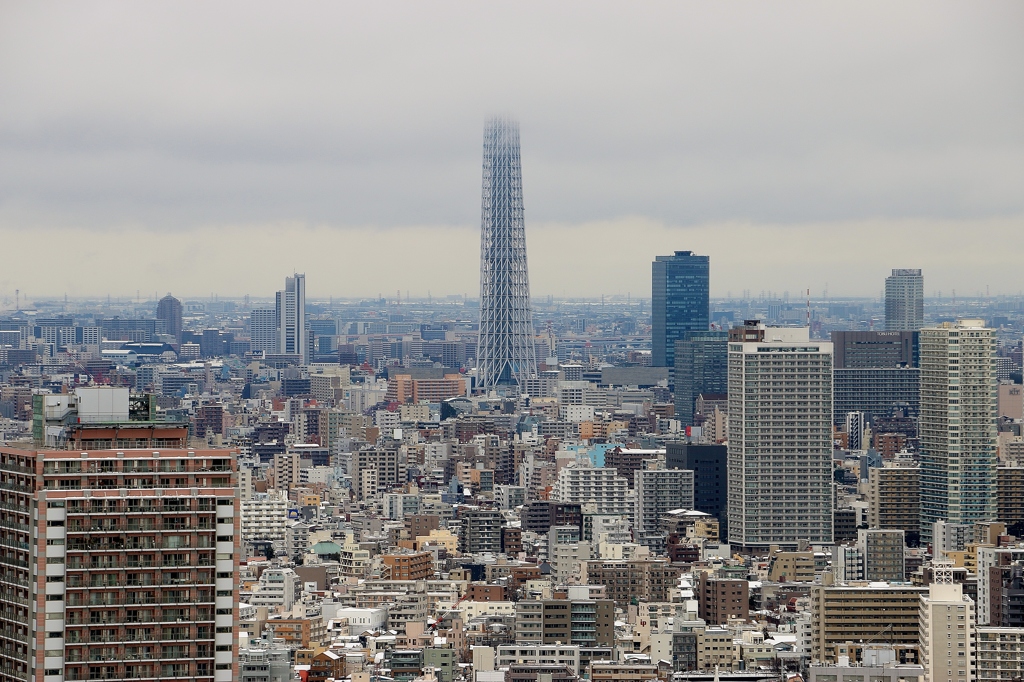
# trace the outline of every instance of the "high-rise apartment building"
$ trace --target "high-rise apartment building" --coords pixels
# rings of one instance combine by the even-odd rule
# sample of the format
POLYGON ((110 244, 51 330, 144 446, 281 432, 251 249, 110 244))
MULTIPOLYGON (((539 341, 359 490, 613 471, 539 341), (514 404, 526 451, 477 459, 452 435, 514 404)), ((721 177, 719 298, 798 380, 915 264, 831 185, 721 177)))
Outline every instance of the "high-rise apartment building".
POLYGON ((921 269, 893 269, 891 276, 887 277, 885 283, 885 315, 886 331, 913 331, 921 329, 923 325, 923 278, 921 269))
POLYGON ((552 497, 561 502, 584 504, 594 504, 595 513, 603 515, 619 515, 630 516, 632 512, 630 501, 627 497, 628 485, 625 478, 619 475, 614 468, 599 468, 580 466, 567 466, 559 471, 557 481, 552 492, 552 497))
POLYGON ((691 251, 676 251, 672 256, 657 256, 652 265, 652 365, 659 367, 674 367, 675 342, 684 338, 686 332, 708 332, 710 315, 709 300, 709 257, 696 255, 691 251))
POLYGON ((697 331, 684 333, 683 338, 675 342, 674 365, 674 378, 675 416, 685 426, 694 425, 695 402, 700 394, 725 394, 727 390, 727 343, 728 333, 723 331, 697 331))
POLYGON ((974 682, 973 654, 976 622, 974 602, 963 594, 963 584, 952 582, 952 564, 941 563, 933 564, 935 575, 927 593, 920 596, 919 626, 921 662, 925 669, 925 680, 932 682, 974 682))
POLYGON ((273 309, 253 309, 250 313, 250 351, 261 351, 267 355, 276 353, 278 340, 277 327, 277 311, 273 309))
POLYGON ((0 504, 3 508, 0 605, 0 681, 24 680, 155 679, 185 682, 225 682, 237 679, 237 595, 235 579, 241 551, 234 454, 227 451, 176 450, 34 451, 0 448, 0 504))
POLYGON ((158 302, 156 314, 156 318, 163 321, 166 333, 173 336, 180 341, 182 328, 182 306, 181 301, 169 294, 168 294, 158 302))
POLYGON ((872 528, 903 530, 909 533, 920 534, 920 470, 917 463, 908 458, 889 461, 882 467, 870 468, 868 474, 868 526, 872 528))
POLYGON ((481 238, 481 278, 480 319, 477 354, 478 379, 481 387, 488 390, 500 385, 523 385, 524 381, 536 376, 537 370, 530 299, 523 205, 519 128, 518 123, 507 119, 494 118, 486 123, 484 138, 481 238))
POLYGON ((752 548, 767 548, 775 544, 794 548, 802 539, 817 544, 833 541, 832 448, 832 342, 810 340, 808 328, 771 328, 753 320, 730 331, 729 358, 728 528, 730 543, 752 548))
POLYGON ((667 512, 680 509, 692 510, 694 506, 694 474, 693 470, 655 468, 634 471, 634 489, 636 493, 636 509, 634 517, 634 533, 638 543, 664 552, 666 535, 661 529, 661 517, 667 512))
POLYGON ((280 354, 301 356, 301 364, 309 364, 309 338, 306 324, 305 301, 305 275, 296 273, 285 280, 285 288, 277 292, 276 301, 276 322, 278 338, 276 352, 280 354))
POLYGON ((934 523, 938 521, 961 524, 995 520, 997 513, 997 425, 994 333, 979 320, 963 320, 921 331, 921 367, 922 373, 920 431, 921 491, 921 532, 923 541, 930 542, 934 523))

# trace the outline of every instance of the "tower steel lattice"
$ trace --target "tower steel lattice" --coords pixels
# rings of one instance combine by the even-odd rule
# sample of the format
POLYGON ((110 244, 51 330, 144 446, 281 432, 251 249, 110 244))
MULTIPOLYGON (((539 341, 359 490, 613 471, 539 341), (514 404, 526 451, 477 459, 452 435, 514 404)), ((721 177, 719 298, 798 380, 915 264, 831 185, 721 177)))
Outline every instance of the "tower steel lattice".
POLYGON ((522 385, 524 379, 536 376, 534 334, 530 301, 523 207, 519 130, 518 122, 503 118, 493 118, 485 124, 483 166, 481 245, 481 290, 479 335, 477 356, 479 385, 484 391, 499 386, 522 385))

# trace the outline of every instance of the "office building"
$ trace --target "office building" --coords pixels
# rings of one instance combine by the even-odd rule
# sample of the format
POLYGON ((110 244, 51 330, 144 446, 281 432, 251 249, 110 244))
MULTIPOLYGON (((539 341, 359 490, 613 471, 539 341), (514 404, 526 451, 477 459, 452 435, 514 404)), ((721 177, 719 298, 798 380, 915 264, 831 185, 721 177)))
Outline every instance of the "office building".
POLYGON ((666 467, 671 468, 692 470, 694 474, 694 509, 714 516, 719 522, 722 537, 727 537, 727 447, 723 445, 703 445, 675 442, 666 444, 666 467))
POLYGON ((269 355, 277 353, 278 338, 277 333, 277 313, 275 309, 253 309, 250 313, 250 351, 263 353, 269 355))
POLYGON ((915 331, 921 329, 923 325, 923 278, 921 269, 893 269, 891 276, 887 277, 885 283, 885 315, 886 331, 915 331))
POLYGON ((234 452, 169 450, 40 451, 0 448, 0 503, 4 507, 3 552, 0 556, 2 583, 0 621, 0 677, 6 680, 69 680, 149 678, 182 682, 225 682, 237 679, 237 591, 235 579, 241 552, 234 452))
POLYGON ((674 384, 675 416, 685 426, 694 425, 695 403, 701 394, 725 394, 727 390, 727 331, 703 331, 685 332, 680 340, 675 341, 674 366, 674 384))
POLYGON ((922 373, 920 426, 921 496, 921 532, 923 541, 930 542, 933 524, 938 520, 961 525, 993 520, 997 517, 997 455, 995 355, 995 338, 992 330, 984 327, 981 320, 962 320, 921 331, 921 359, 922 373))
POLYGON ((831 337, 834 347, 836 369, 915 367, 919 366, 919 333, 914 331, 832 331, 831 337))
POLYGON ((730 543, 745 547, 766 549, 772 545, 795 547, 801 540, 813 543, 831 543, 833 539, 832 404, 832 342, 810 341, 808 328, 769 328, 754 320, 730 331, 729 360, 728 526, 730 543))
POLYGON ((823 584, 811 586, 812 643, 811 656, 813 662, 836 664, 843 650, 852 645, 855 650, 846 650, 852 661, 856 660, 866 643, 887 641, 896 649, 902 663, 916 662, 920 636, 920 598, 928 588, 906 585, 871 583, 832 584, 832 574, 825 573, 823 584))
POLYGON ((865 529, 861 527, 858 531, 857 547, 863 561, 863 579, 869 581, 900 582, 906 581, 905 566, 905 534, 903 530, 865 529))
POLYGON ((156 314, 156 318, 163 321, 165 333, 174 337, 180 342, 182 329, 182 304, 178 299, 168 294, 158 302, 156 314))
POLYGON ((503 521, 501 511, 494 509, 488 509, 468 508, 460 511, 458 516, 461 521, 459 540, 459 550, 464 554, 477 554, 484 553, 499 554, 502 549, 502 531, 503 521))
POLYGON ((890 367, 886 368, 836 368, 833 373, 834 389, 834 399, 833 422, 840 427, 850 412, 861 412, 872 425, 898 411, 909 417, 917 417, 920 407, 920 393, 921 369, 913 367, 890 367))
POLYGON ((499 386, 522 385, 525 380, 536 376, 537 370, 530 296, 524 221, 519 129, 518 123, 509 119, 495 118, 487 122, 484 135, 482 219, 481 230, 481 272, 480 319, 477 353, 477 378, 481 389, 489 390, 499 386))
POLYGON ((309 364, 309 334, 306 324, 305 299, 305 275, 296 273, 285 279, 285 288, 277 293, 276 300, 277 354, 299 356, 303 365, 309 364))
POLYGON ((868 524, 870 528, 904 530, 909 534, 920 534, 920 470, 917 463, 908 458, 889 461, 882 467, 871 467, 868 473, 868 524))
POLYGON ((973 654, 976 622, 974 602, 963 594, 963 584, 953 582, 951 564, 940 563, 933 563, 935 574, 927 593, 920 596, 920 661, 925 670, 925 680, 932 682, 946 681, 963 682, 974 682, 973 654))
POLYGON ((683 339, 686 332, 706 332, 709 328, 709 257, 696 255, 691 251, 677 251, 671 256, 657 256, 652 265, 652 367, 674 367, 675 341, 683 339))

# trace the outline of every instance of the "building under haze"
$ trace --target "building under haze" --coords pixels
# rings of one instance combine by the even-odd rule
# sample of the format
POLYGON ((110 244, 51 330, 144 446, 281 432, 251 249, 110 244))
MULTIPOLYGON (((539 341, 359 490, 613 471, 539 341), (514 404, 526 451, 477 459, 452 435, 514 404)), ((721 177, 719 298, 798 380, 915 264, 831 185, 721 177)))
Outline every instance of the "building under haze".
POLYGON ((177 341, 181 341, 182 323, 182 302, 169 293, 158 302, 156 314, 156 318, 164 322, 166 333, 175 337, 177 341))
POLYGON ((481 281, 480 318, 477 357, 479 387, 487 391, 497 386, 523 385, 523 380, 537 376, 533 325, 530 301, 523 204, 519 133, 518 122, 495 117, 485 125, 484 144, 481 240, 481 281))
POLYGON ((305 275, 297 273, 285 279, 285 288, 277 292, 276 301, 276 317, 278 338, 276 352, 280 354, 300 356, 302 365, 310 362, 309 354, 308 331, 306 326, 305 303, 305 275))
POLYGON ((887 277, 885 283, 885 319, 887 331, 917 331, 923 326, 923 277, 921 269, 893 269, 891 276, 887 277))
POLYGON ((931 542, 933 525, 937 521, 946 521, 952 524, 971 524, 995 519, 997 515, 997 421, 995 359, 996 340, 993 330, 985 327, 982 320, 963 320, 921 330, 921 413, 919 421, 920 446, 921 536, 923 542, 931 542))
POLYGON ((277 313, 275 309, 253 309, 250 313, 250 351, 260 351, 267 355, 276 353, 278 339, 277 328, 277 313))
POLYGON ((749 321, 729 332, 728 417, 728 531, 731 544, 748 548, 767 548, 774 544, 794 548, 802 539, 814 543, 833 542, 832 399, 832 342, 810 341, 808 328, 770 328, 756 321, 749 321))
POLYGON ((674 366, 674 384, 675 416, 685 426, 694 425, 695 404, 698 396, 704 394, 725 394, 727 390, 727 331, 705 331, 685 332, 682 339, 675 342, 674 366))
POLYGON ((701 332, 709 330, 709 257, 696 255, 691 251, 677 251, 671 256, 657 256, 652 265, 652 366, 674 367, 675 342, 684 338, 685 332, 701 332))

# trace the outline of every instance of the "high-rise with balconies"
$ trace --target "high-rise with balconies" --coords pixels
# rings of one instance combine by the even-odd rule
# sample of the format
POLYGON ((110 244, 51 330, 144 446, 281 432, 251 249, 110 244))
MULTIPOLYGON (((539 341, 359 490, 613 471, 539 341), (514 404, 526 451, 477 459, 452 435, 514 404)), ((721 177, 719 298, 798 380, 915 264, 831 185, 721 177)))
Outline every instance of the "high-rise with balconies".
POLYGON ((745 547, 766 549, 772 545, 794 547, 801 541, 830 544, 833 540, 832 403, 832 342, 810 340, 808 328, 775 328, 753 321, 730 331, 729 356, 728 530, 730 542, 745 547))
POLYGON ((132 679, 189 682, 226 682, 237 678, 237 593, 235 579, 240 555, 239 518, 233 451, 151 450, 53 451, 0 448, 0 505, 3 509, 0 544, 0 678, 3 682, 108 679, 132 679))

